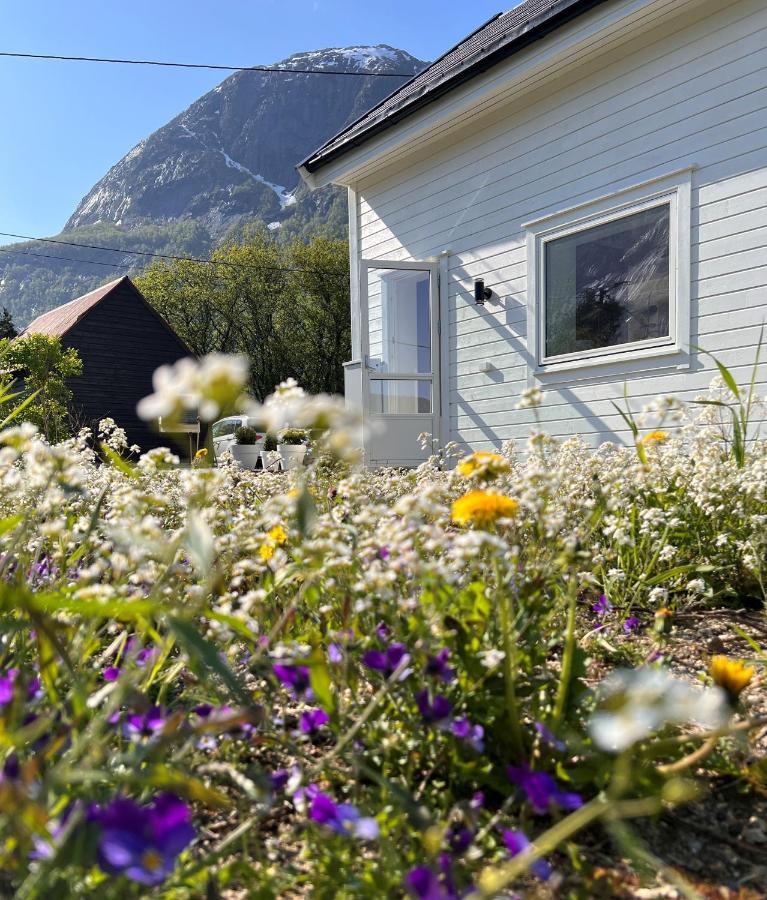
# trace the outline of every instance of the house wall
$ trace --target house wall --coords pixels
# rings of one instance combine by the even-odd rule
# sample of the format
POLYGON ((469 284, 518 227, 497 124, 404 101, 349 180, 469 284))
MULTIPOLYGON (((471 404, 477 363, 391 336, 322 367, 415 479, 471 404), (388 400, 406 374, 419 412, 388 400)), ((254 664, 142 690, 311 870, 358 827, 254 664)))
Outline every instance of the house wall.
MULTIPOLYGON (((526 330, 527 252, 523 223, 693 164, 692 184, 690 342, 716 354, 742 383, 749 378, 762 322, 767 318, 767 5, 764 0, 678 4, 675 14, 621 43, 594 50, 552 82, 506 105, 498 104, 465 130, 354 184, 352 216, 361 258, 405 260, 433 259, 448 250, 442 328, 446 330, 446 436, 475 449, 489 449, 510 438, 524 439, 535 422, 533 412, 514 409, 528 383, 526 330), (473 281, 482 277, 501 302, 474 306, 473 281), (479 371, 486 359, 496 367, 490 373, 479 371)), ((560 437, 581 433, 589 443, 628 436, 610 401, 623 399, 624 383, 634 411, 659 394, 672 393, 689 399, 705 390, 716 370, 711 359, 693 350, 689 366, 668 365, 661 360, 626 361, 599 374, 592 368, 539 384, 545 395, 539 418, 546 431, 560 437)), ((758 374, 762 392, 767 372, 758 374)))
POLYGON ((156 368, 190 355, 189 351, 178 337, 130 284, 122 283, 115 288, 66 333, 62 339, 63 345, 76 348, 83 362, 83 375, 71 380, 75 408, 80 424, 95 428, 101 418, 112 417, 118 425, 126 430, 129 442, 138 444, 143 451, 158 446, 174 446, 173 435, 158 434, 136 415, 137 402, 152 392, 152 375, 156 368))

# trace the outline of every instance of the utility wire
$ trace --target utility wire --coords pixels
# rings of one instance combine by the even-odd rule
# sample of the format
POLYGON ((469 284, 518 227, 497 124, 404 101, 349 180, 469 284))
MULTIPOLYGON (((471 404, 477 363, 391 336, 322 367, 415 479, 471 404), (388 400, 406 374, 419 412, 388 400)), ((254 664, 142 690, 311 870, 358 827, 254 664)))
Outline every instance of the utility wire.
POLYGON ((0 252, 57 260, 110 267, 133 268, 130 264, 111 263, 84 259, 80 259, 68 257, 56 256, 49 254, 36 253, 31 251, 19 250, 8 248, 4 248, 0 247, 0 252))
POLYGON ((214 70, 237 72, 253 72, 318 75, 329 75, 392 78, 412 78, 416 73, 366 72, 355 70, 344 70, 296 68, 273 66, 236 66, 201 63, 189 63, 147 60, 40 54, 0 51, 0 57, 40 60, 68 61, 176 68, 214 70))
MULTIPOLYGON (((125 254, 142 256, 161 259, 235 268, 240 269, 249 269, 263 271, 288 272, 318 274, 348 278, 348 273, 297 267, 290 267, 268 266, 227 261, 158 253, 149 251, 134 250, 81 243, 58 239, 42 238, 12 233, 0 232, 0 236, 17 238, 27 241, 31 241, 125 254)), ((92 261, 100 265, 127 268, 132 266, 123 264, 92 261)), ((26 253, 33 255, 31 251, 13 250, 5 247, 4 252, 26 253)), ((69 259, 65 257, 49 256, 53 259, 69 259)), ((87 260, 74 260, 74 262, 90 262, 87 260)), ((45 254, 33 254, 43 256, 45 254)))

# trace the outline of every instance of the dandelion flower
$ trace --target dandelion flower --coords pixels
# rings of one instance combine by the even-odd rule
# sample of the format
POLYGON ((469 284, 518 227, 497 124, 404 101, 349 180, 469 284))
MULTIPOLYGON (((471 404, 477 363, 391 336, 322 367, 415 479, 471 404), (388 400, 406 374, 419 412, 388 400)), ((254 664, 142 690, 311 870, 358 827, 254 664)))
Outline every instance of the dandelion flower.
POLYGON ((711 658, 710 673, 715 683, 725 690, 731 702, 735 703, 745 688, 751 683, 754 673, 754 668, 746 665, 741 661, 735 660, 723 655, 716 655, 711 658))
POLYGON ((508 460, 500 454, 487 451, 476 451, 459 462, 457 466, 458 473, 464 478, 477 478, 490 480, 498 475, 509 471, 510 467, 508 460))
POLYGON ((661 430, 654 430, 645 435, 639 442, 644 445, 653 444, 659 444, 668 440, 669 436, 668 432, 661 430))
POLYGON ((519 503, 515 499, 502 495, 478 490, 469 492, 458 499, 453 503, 451 512, 453 521, 459 524, 473 524, 481 527, 490 525, 502 518, 512 518, 518 513, 519 503))
POLYGON ((195 454, 195 459, 201 459, 207 456, 208 452, 207 448, 202 447, 204 448, 199 449, 195 454))
POLYGON ((276 547, 274 543, 263 543, 259 549, 259 556, 262 561, 267 562, 272 559, 274 555, 276 547))
POLYGON ((285 543, 288 538, 288 534, 285 528, 281 525, 277 525, 268 530, 268 538, 276 544, 280 545, 285 543))

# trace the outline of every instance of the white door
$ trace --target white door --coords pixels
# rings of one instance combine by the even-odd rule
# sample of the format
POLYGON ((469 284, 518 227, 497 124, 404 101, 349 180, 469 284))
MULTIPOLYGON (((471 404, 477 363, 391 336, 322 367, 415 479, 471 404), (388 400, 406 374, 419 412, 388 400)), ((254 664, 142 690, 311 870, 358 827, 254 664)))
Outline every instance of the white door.
POLYGON ((438 267, 436 263, 424 262, 411 263, 374 260, 363 260, 360 280, 361 290, 363 373, 363 401, 366 415, 365 452, 368 464, 413 466, 423 461, 432 451, 431 445, 423 449, 419 442, 419 435, 425 432, 438 439, 440 432, 439 343, 439 310, 438 267))

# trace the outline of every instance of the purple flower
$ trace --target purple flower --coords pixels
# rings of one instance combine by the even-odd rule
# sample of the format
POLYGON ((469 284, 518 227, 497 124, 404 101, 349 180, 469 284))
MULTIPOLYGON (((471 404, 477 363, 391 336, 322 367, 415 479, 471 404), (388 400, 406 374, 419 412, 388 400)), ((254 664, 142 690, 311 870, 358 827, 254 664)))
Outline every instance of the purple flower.
POLYGON ((28 700, 35 700, 40 698, 43 694, 42 683, 40 677, 35 675, 29 682, 27 689, 27 696, 28 700))
POLYGON ((455 825, 448 828, 445 835, 445 840, 452 854, 461 854, 465 852, 472 843, 474 836, 474 831, 468 828, 455 825))
POLYGON ((312 820, 320 824, 324 824, 339 834, 356 837, 366 840, 371 840, 377 838, 379 833, 379 826, 374 817, 363 817, 357 808, 350 804, 336 804, 331 797, 317 790, 316 786, 310 785, 306 790, 311 796, 311 802, 309 815, 312 820))
POLYGON ((485 801, 485 795, 483 791, 478 791, 473 794, 469 804, 472 809, 477 810, 482 809, 484 805, 485 801))
MULTIPOLYGON (((514 857, 532 845, 529 840, 523 832, 512 830, 504 830, 502 834, 503 839, 511 857, 514 857)), ((548 863, 542 859, 538 859, 530 865, 530 870, 542 880, 548 880, 551 875, 551 869, 548 863)))
POLYGON ((451 729, 454 736, 466 742, 475 750, 479 753, 484 752, 484 729, 480 724, 473 725, 467 717, 456 719, 451 723, 451 729))
POLYGON ((635 616, 628 616, 623 623, 623 629, 625 633, 630 634, 638 627, 639 623, 639 619, 635 616))
POLYGON ((152 738, 164 727, 166 719, 161 706, 154 706, 144 713, 136 713, 128 715, 124 723, 124 733, 133 740, 137 740, 141 738, 152 738))
POLYGON ((598 616, 605 616, 613 609, 613 605, 603 593, 591 607, 592 611, 598 616))
POLYGON ((329 716, 323 709, 310 709, 302 713, 300 717, 299 726, 302 733, 310 735, 314 734, 324 725, 329 721, 329 716))
MULTIPOLYGON (((391 643, 385 651, 371 650, 363 654, 362 661, 366 667, 381 672, 385 678, 389 678, 400 665, 407 665, 410 660, 410 656, 405 645, 400 643, 391 643)), ((403 681, 410 673, 411 669, 405 668, 400 674, 398 680, 403 681)))
POLYGON ((157 648, 143 648, 137 652, 135 659, 136 665, 141 668, 157 654, 157 648))
POLYGON ((14 682, 19 670, 12 667, 4 676, 0 676, 0 706, 8 705, 12 701, 14 694, 14 682))
POLYGON ((385 561, 390 558, 390 551, 388 546, 384 545, 379 548, 377 555, 380 560, 385 561))
POLYGON ((446 683, 453 681, 455 677, 455 670, 447 664, 447 659, 449 655, 449 648, 444 648, 435 656, 430 656, 427 661, 425 671, 427 675, 439 678, 446 683))
POLYGON ((550 729, 540 722, 535 722, 534 727, 542 741, 547 744, 562 752, 566 751, 566 746, 564 742, 558 739, 550 729))
POLYGON ((273 664, 273 671, 282 684, 296 697, 305 697, 310 698, 313 696, 310 685, 310 672, 308 667, 303 665, 291 665, 273 664))
POLYGON ((405 885, 411 895, 419 900, 457 900, 457 896, 450 883, 448 883, 429 867, 425 866, 420 866, 411 870, 405 878, 405 885))
POLYGON ((546 813, 553 804, 567 810, 573 810, 583 806, 583 801, 579 794, 572 792, 561 792, 552 776, 544 772, 532 771, 527 765, 520 767, 507 767, 507 774, 511 781, 522 789, 526 795, 534 813, 539 814, 546 813))
POLYGON ((452 711, 452 704, 442 695, 436 694, 432 702, 428 689, 422 689, 416 693, 416 701, 420 712, 424 720, 429 723, 437 723, 446 720, 450 715, 452 711))
POLYGON ((119 678, 120 672, 119 668, 113 666, 109 666, 103 670, 102 675, 106 682, 115 682, 119 678))
POLYGON ((380 622, 375 628, 376 634, 381 641, 387 640, 390 635, 391 631, 388 625, 384 622, 380 622))
POLYGON ((151 886, 159 885, 171 874, 178 856, 196 836, 190 821, 190 810, 185 803, 173 795, 166 794, 157 797, 150 806, 141 806, 128 798, 117 798, 104 808, 93 808, 88 817, 100 826, 98 856, 100 868, 109 874, 124 875, 132 881, 151 886))
POLYGON ((334 663, 341 663, 343 660, 343 653, 340 647, 336 643, 331 643, 328 647, 328 658, 329 662, 334 663))

